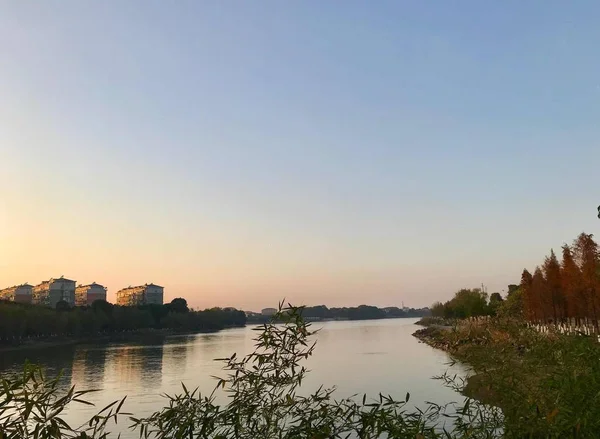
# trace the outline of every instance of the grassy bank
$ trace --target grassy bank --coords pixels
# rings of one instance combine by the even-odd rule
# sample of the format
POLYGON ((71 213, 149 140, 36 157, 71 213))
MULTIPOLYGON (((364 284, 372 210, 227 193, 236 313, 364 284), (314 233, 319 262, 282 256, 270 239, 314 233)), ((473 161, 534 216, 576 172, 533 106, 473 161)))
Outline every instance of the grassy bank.
POLYGON ((506 432, 509 437, 555 438, 576 437, 581 438, 598 437, 600 430, 600 346, 593 338, 580 336, 568 336, 557 334, 541 334, 517 322, 505 320, 492 320, 473 323, 462 323, 449 330, 433 326, 418 330, 414 335, 431 346, 447 351, 455 359, 472 367, 473 373, 461 390, 467 395, 501 408, 505 416, 506 432))

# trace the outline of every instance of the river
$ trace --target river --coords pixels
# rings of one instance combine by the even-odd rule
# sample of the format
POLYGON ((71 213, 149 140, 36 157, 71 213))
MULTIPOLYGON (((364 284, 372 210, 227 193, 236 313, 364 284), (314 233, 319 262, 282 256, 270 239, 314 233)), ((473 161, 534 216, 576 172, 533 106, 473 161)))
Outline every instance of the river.
MULTIPOLYGON (((125 410, 137 416, 147 415, 164 406, 165 400, 159 395, 181 392, 181 381, 189 388, 199 387, 203 392, 211 392, 215 382, 211 375, 223 375, 221 364, 213 360, 236 352, 238 356, 251 352, 255 333, 250 327, 224 330, 217 333, 166 337, 150 345, 130 344, 81 345, 25 351, 0 353, 0 370, 3 375, 21 370, 25 359, 44 365, 49 375, 63 371, 62 383, 65 388, 73 384, 78 389, 100 389, 89 399, 100 408, 114 400, 127 395, 125 410)), ((307 366, 311 371, 303 388, 308 392, 323 384, 337 387, 337 396, 342 397, 365 393, 374 397, 380 392, 402 399, 410 391, 412 403, 422 407, 427 400, 441 404, 453 401, 461 401, 462 397, 431 378, 449 369, 447 354, 420 343, 411 334, 420 327, 414 324, 417 319, 389 319, 385 320, 321 322, 313 323, 313 329, 321 328, 316 336, 317 344, 314 356, 308 360, 307 366)), ((78 405, 76 409, 70 409, 65 417, 73 424, 82 423, 94 413, 94 408, 78 405)), ((125 429, 122 421, 112 431, 125 433, 122 437, 138 437, 125 429)), ((454 365, 452 371, 462 374, 460 366, 454 365)))

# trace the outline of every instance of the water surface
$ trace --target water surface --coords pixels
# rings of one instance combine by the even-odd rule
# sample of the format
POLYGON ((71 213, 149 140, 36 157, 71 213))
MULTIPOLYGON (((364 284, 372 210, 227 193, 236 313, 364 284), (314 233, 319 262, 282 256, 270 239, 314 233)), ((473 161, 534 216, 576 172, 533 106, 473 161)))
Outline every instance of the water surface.
MULTIPOLYGON (((62 383, 66 387, 74 385, 79 389, 101 389, 91 399, 98 407, 127 395, 126 410, 138 416, 147 415, 162 407, 165 401, 159 394, 181 392, 181 381, 189 388, 199 387, 203 392, 210 392, 216 381, 210 375, 223 375, 222 364, 214 361, 236 352, 239 356, 251 352, 254 345, 252 327, 225 330, 217 333, 165 337, 149 345, 131 343, 125 344, 81 345, 47 349, 6 353, 0 354, 0 370, 4 374, 20 370, 25 359, 44 365, 50 375, 63 371, 62 383)), ((306 363, 311 371, 303 388, 308 392, 314 390, 318 385, 337 386, 340 397, 366 393, 375 397, 380 392, 402 399, 410 391, 412 403, 422 406, 426 400, 442 404, 453 401, 461 401, 462 397, 431 378, 448 370, 449 357, 444 353, 418 342, 411 334, 419 327, 413 324, 417 319, 390 319, 384 320, 331 322, 314 323, 312 327, 321 329, 316 336, 317 346, 314 356, 306 363)), ((67 417, 74 424, 83 422, 94 413, 94 409, 78 405, 76 410, 70 410, 67 417)), ((126 432, 119 422, 119 427, 111 430, 126 432)), ((459 366, 454 366, 454 371, 461 373, 459 366)), ((123 437, 137 437, 129 433, 123 437)))

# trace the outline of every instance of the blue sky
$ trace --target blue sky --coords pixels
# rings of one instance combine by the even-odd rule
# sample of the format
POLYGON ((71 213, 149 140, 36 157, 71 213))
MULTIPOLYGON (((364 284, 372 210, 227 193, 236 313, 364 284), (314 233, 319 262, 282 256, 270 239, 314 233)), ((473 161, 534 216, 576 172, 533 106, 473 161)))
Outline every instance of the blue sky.
POLYGON ((597 218, 600 115, 599 2, 590 1, 331 2, 63 1, 25 2, 5 2, 0 19, 0 170, 5 178, 0 203, 0 284, 33 283, 62 274, 85 283, 95 281, 109 286, 109 299, 119 287, 149 281, 165 285, 168 298, 184 295, 195 306, 231 305, 255 310, 285 297, 297 303, 340 305, 372 304, 421 306, 450 296, 457 288, 486 284, 491 293, 518 281, 522 268, 533 268, 548 251, 572 240, 580 231, 595 233, 600 225, 597 218))

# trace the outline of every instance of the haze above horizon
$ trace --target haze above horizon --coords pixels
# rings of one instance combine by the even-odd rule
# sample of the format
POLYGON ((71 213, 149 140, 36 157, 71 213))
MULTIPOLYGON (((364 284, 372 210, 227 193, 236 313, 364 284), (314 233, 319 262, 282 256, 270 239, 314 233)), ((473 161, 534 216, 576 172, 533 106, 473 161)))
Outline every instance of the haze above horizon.
POLYGON ((165 286, 165 300, 184 296, 193 307, 228 306, 254 310, 275 305, 283 298, 296 304, 337 306, 378 305, 428 306, 435 300, 448 300, 457 289, 485 284, 490 292, 503 290, 553 248, 557 249, 583 231, 595 233, 600 223, 596 217, 600 128, 599 2, 531 1, 433 3, 419 2, 197 2, 121 1, 87 2, 49 0, 44 2, 3 2, 0 18, 0 170, 4 179, 0 201, 0 287, 63 275, 82 283, 100 282, 108 287, 110 301, 120 287, 153 282, 165 286))

